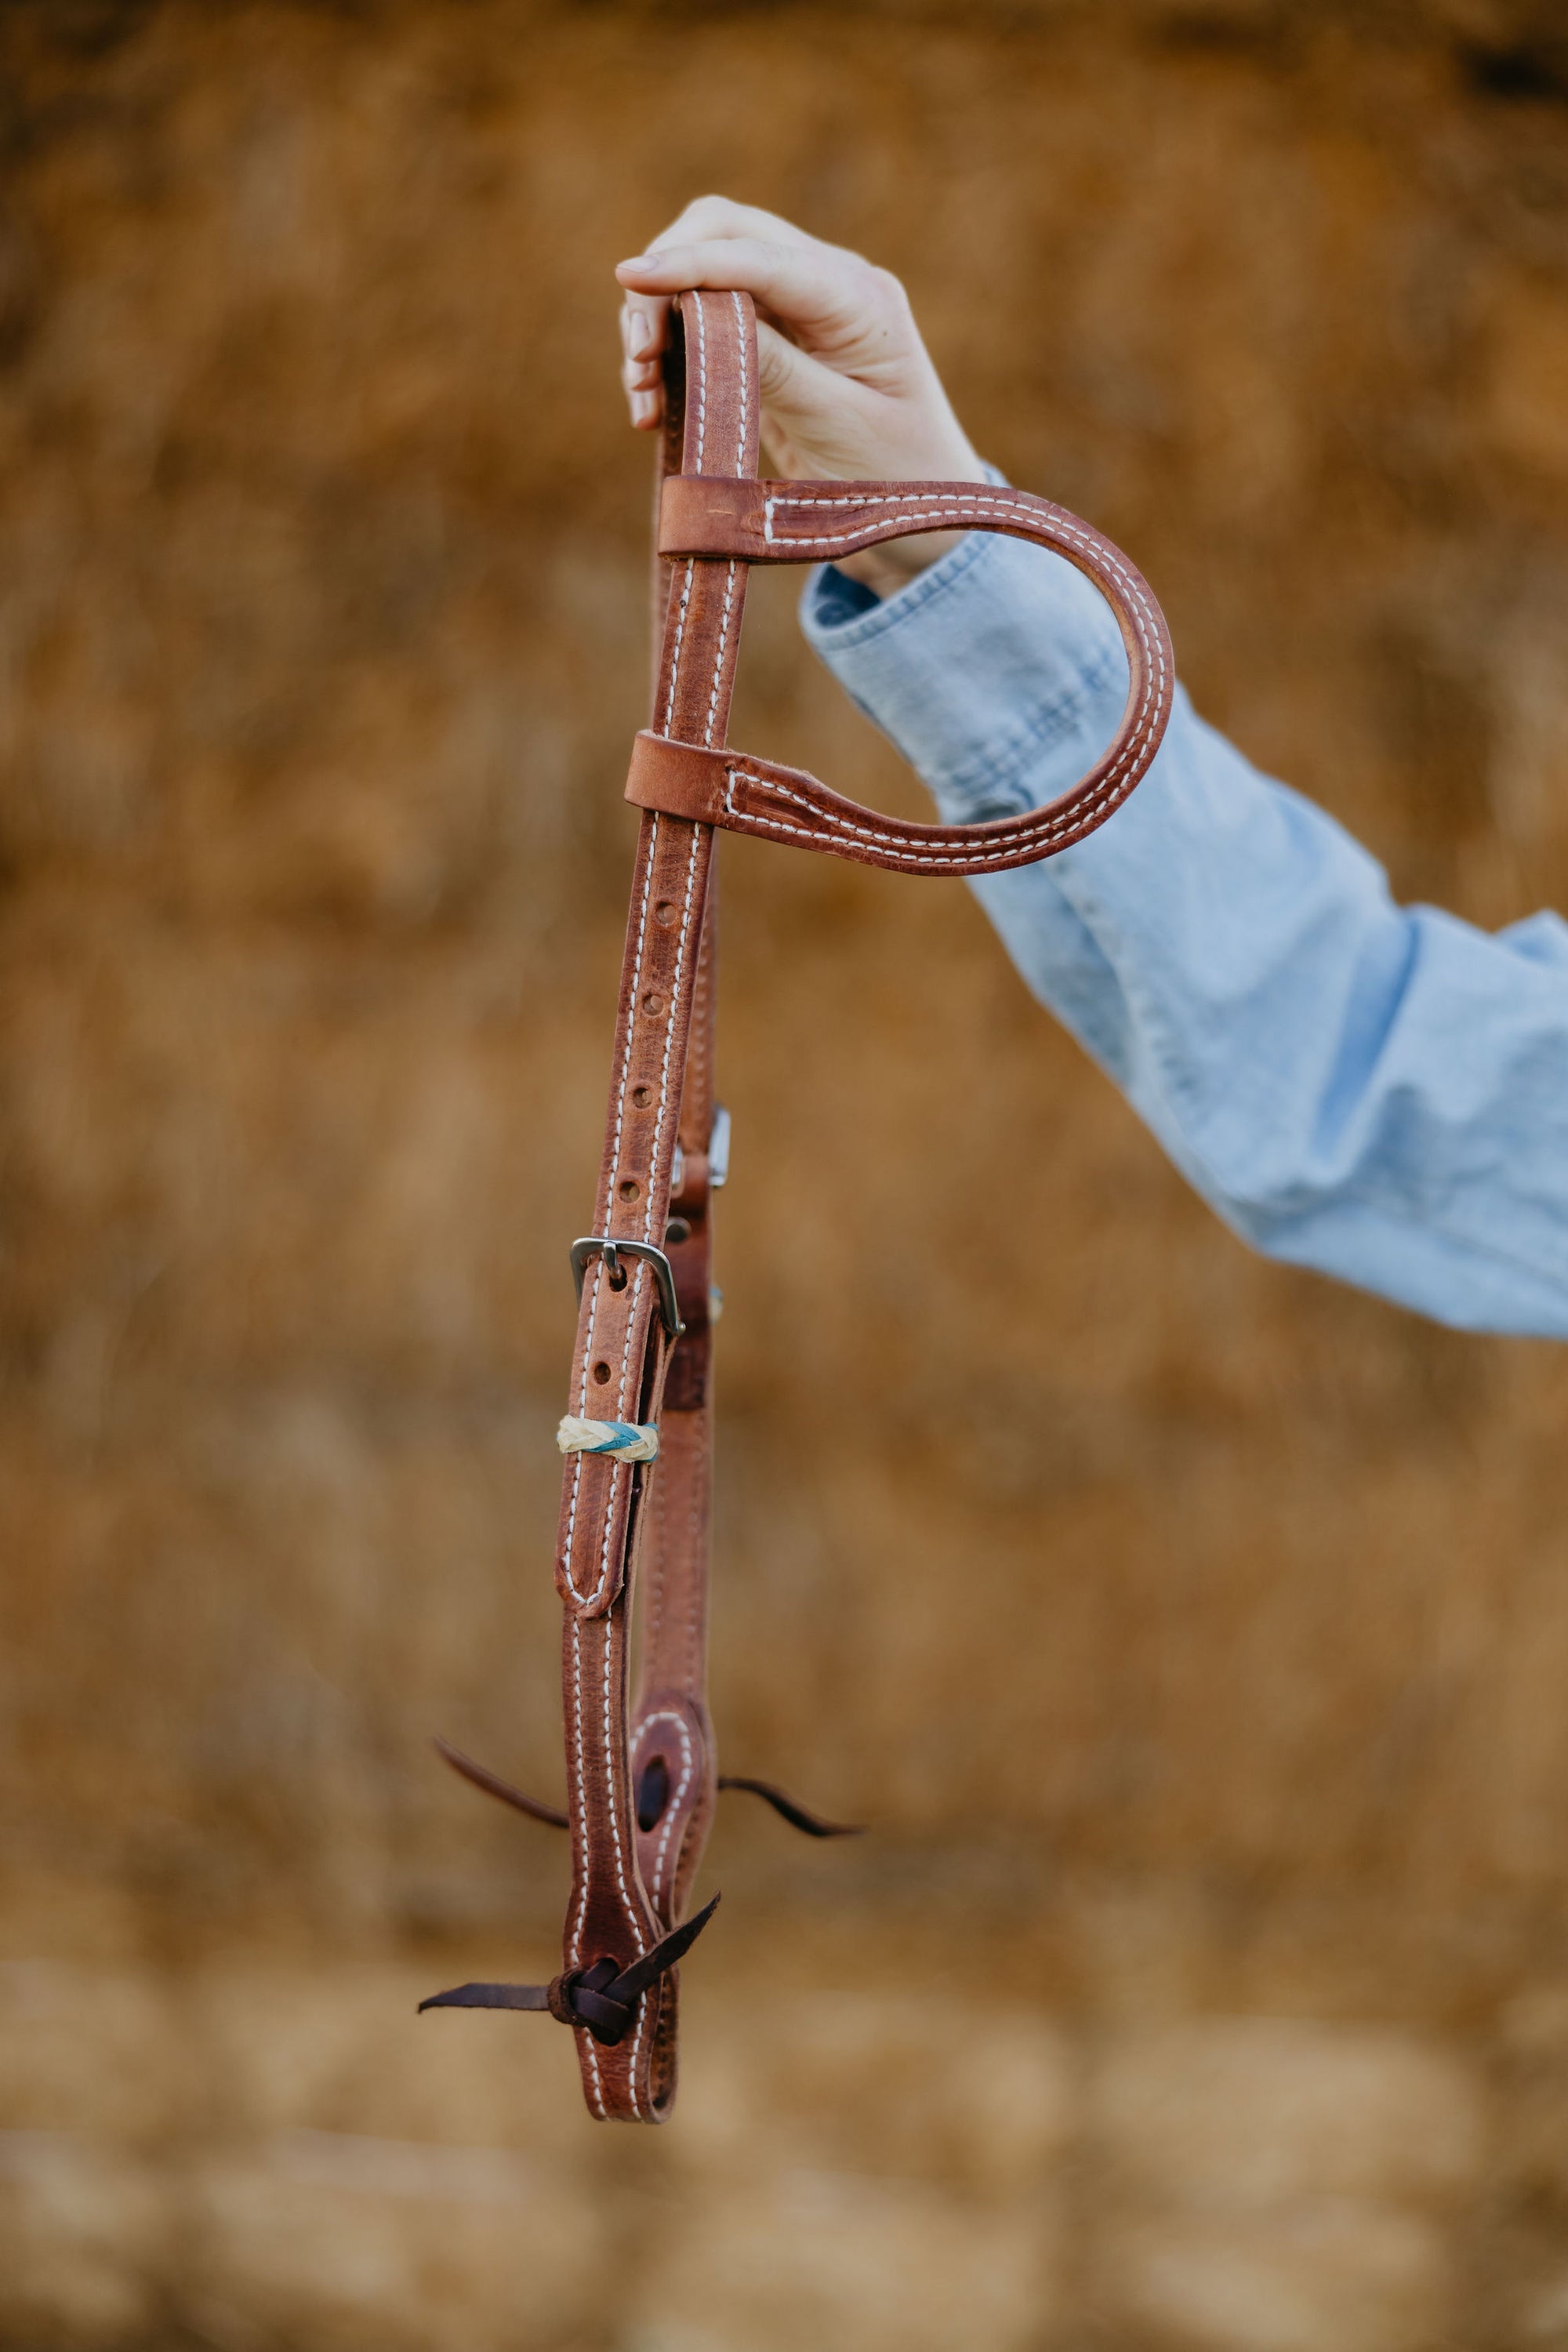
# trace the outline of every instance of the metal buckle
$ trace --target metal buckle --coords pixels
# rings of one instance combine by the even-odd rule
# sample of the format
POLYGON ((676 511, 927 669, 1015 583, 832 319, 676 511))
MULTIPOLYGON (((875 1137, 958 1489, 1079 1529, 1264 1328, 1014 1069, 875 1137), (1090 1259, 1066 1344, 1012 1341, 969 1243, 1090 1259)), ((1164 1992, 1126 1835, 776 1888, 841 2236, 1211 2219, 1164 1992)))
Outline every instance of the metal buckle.
POLYGON ((726 1184, 729 1170, 731 1134, 731 1115, 725 1107, 719 1105, 714 1108, 712 1127, 708 1148, 709 1183, 711 1190, 717 1191, 726 1184))
POLYGON ((647 1263, 652 1269, 658 1286, 662 1318, 672 1342, 681 1337, 686 1328, 679 1318, 673 1269, 667 1255, 652 1244, 609 1236, 587 1235, 574 1241, 569 1253, 577 1298, 580 1307, 587 1264, 597 1254, 604 1265, 610 1288, 616 1291, 624 1288, 629 1276, 620 1259, 628 1256, 647 1263))

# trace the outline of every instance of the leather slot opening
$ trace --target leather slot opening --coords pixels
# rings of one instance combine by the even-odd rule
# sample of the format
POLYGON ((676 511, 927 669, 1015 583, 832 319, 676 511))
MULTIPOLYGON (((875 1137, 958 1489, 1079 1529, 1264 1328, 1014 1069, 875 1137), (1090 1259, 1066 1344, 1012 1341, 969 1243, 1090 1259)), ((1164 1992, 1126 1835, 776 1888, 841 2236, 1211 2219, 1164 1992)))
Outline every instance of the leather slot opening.
POLYGON ((655 1756, 644 1766, 638 1777, 637 1794, 637 1819, 639 1831, 647 1832, 657 1825, 668 1803, 669 1792, 669 1775, 668 1764, 661 1756, 655 1756))

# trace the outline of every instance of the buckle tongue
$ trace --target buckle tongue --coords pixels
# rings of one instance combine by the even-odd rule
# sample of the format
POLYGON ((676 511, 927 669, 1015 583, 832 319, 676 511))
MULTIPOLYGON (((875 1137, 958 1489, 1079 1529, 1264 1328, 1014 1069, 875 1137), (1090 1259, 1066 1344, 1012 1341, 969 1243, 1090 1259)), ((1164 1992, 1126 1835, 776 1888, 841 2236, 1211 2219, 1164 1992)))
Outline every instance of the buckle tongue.
POLYGON ((602 1260, 610 1287, 617 1291, 626 1286, 627 1272, 621 1261, 627 1256, 648 1264, 658 1285, 661 1316, 671 1341, 680 1339, 685 1328, 679 1312, 673 1270, 667 1255, 652 1244, 607 1235, 586 1235, 573 1242, 569 1254, 577 1297, 580 1306, 587 1265, 596 1255, 602 1260))

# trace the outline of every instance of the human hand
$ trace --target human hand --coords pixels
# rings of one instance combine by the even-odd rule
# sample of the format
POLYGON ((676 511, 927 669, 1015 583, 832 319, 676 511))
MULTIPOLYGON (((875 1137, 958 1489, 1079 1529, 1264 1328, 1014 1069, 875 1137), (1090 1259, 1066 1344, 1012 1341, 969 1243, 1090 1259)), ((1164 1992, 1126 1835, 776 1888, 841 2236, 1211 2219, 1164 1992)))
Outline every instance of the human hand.
MULTIPOLYGON (((708 288, 747 291, 756 303, 763 440, 772 465, 790 478, 985 480, 984 468, 963 433, 921 341, 905 291, 897 278, 849 250, 828 245, 770 213, 709 195, 691 204, 641 257, 621 263, 623 379, 635 427, 654 430, 662 419, 661 353, 667 343, 672 297, 688 289, 708 288)), ((838 567, 882 596, 891 594, 963 536, 943 531, 892 541, 841 560, 838 567)))

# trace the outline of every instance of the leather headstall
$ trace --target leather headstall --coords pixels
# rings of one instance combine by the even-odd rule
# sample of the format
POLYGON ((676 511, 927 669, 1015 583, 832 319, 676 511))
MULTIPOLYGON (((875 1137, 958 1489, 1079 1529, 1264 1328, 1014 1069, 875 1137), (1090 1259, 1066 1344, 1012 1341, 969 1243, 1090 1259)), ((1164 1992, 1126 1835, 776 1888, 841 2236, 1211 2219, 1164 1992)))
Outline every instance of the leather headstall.
POLYGON ((809 1835, 849 1834, 762 1781, 719 1780, 705 1689, 712 1415, 710 1213, 728 1160, 728 1120, 712 1096, 716 827, 917 875, 982 874, 1035 862, 1081 840, 1129 795, 1155 756, 1170 711, 1174 669, 1163 616, 1138 572, 1106 538, 1058 505, 1021 491, 973 483, 758 480, 758 379, 753 305, 742 293, 702 292, 681 297, 668 359, 655 569, 656 680, 649 727, 635 738, 626 798, 641 809, 594 1229, 572 1248, 580 1301, 566 1431, 578 1431, 566 1461, 554 1574, 563 1604, 566 1811, 536 1802, 443 1745, 447 1760, 478 1786, 532 1817, 571 1829, 572 1876, 561 1972, 546 1986, 466 1984, 421 2005, 544 2010, 574 2029, 587 2105, 598 2118, 662 2122, 675 2100, 679 1962, 719 1900, 687 1915, 719 1788, 752 1789, 809 1835), (817 562, 904 535, 954 529, 1005 532, 1053 550, 1089 576, 1115 614, 1128 654, 1129 692, 1115 739, 1081 782, 1048 806, 981 824, 947 826, 899 822, 841 797, 809 774, 727 749, 726 732, 749 565, 817 562), (633 1585, 640 1576, 636 1698, 629 1698, 633 1585))

